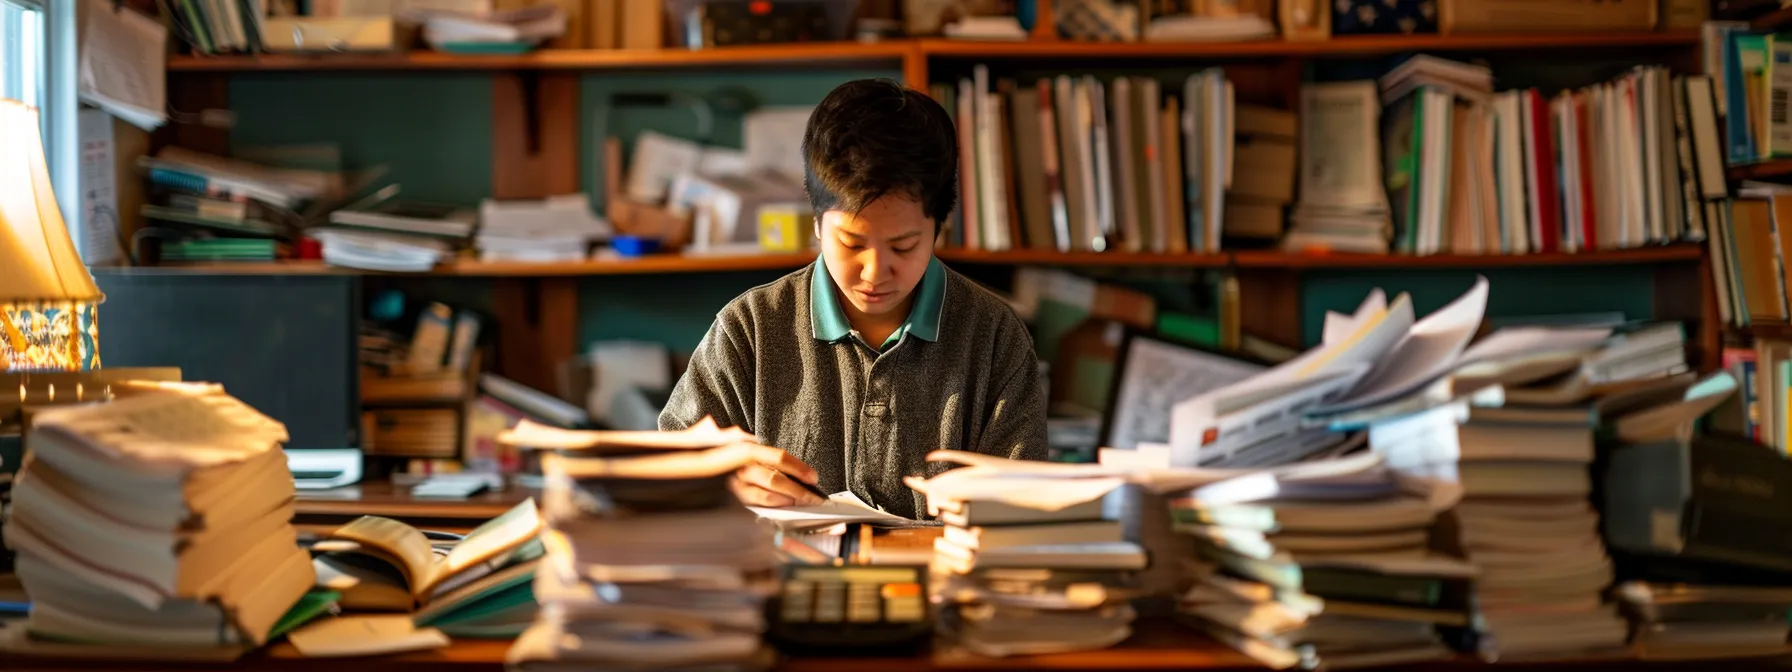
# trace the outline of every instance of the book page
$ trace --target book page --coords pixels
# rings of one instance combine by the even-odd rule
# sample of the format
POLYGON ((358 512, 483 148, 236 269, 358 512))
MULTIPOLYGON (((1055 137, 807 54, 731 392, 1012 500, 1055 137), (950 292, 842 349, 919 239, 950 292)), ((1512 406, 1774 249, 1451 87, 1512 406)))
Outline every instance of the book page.
POLYGON ((291 632, 287 638, 301 655, 308 657, 339 657, 377 655, 445 647, 451 642, 446 635, 434 628, 416 629, 409 614, 394 615, 371 615, 340 617, 317 621, 291 632))
POLYGON ((543 455, 542 462, 544 473, 557 473, 573 479, 613 478, 617 479, 664 480, 698 479, 728 474, 752 462, 749 446, 736 444, 704 450, 671 452, 651 455, 610 458, 543 455))
POLYGON ((756 442, 756 438, 737 427, 719 428, 713 420, 707 417, 690 427, 679 431, 605 431, 560 429, 523 419, 515 428, 500 433, 498 440, 506 445, 537 449, 582 450, 621 447, 670 450, 710 448, 738 442, 756 442))
POLYGON ((870 507, 849 490, 829 495, 828 501, 821 505, 792 507, 747 507, 762 518, 785 525, 810 526, 855 522, 907 525, 915 524, 915 521, 870 507))
POLYGON ((488 562, 502 555, 506 556, 522 545, 537 537, 544 523, 532 497, 517 505, 505 513, 484 523, 467 534, 449 553, 433 566, 431 574, 424 581, 416 582, 413 592, 418 595, 428 594, 437 583, 472 566, 488 562))
POLYGON ((373 516, 363 516, 329 533, 331 538, 353 541, 363 546, 383 553, 399 563, 399 569, 404 573, 413 594, 422 594, 418 588, 432 578, 436 561, 434 551, 426 536, 415 528, 392 519, 373 516))
POLYGON ((1243 380, 1264 370, 1263 366, 1234 358, 1148 339, 1136 338, 1130 341, 1116 394, 1110 430, 1102 445, 1117 449, 1131 449, 1142 443, 1163 443, 1169 440, 1171 410, 1176 403, 1243 380))

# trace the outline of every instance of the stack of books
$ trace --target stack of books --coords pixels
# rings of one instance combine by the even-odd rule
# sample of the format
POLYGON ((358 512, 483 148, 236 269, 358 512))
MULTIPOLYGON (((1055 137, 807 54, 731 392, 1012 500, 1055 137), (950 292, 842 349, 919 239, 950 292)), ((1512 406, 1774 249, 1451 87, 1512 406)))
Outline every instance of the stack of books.
POLYGON ((1788 634, 1792 634, 1787 615, 1792 609, 1792 590, 1781 587, 1696 585, 1632 581, 1621 584, 1615 592, 1634 625, 1633 645, 1641 658, 1659 660, 1683 660, 1781 655, 1785 651, 1788 634))
MULTIPOLYGON (((179 384, 114 385, 120 397, 108 403, 55 408, 38 413, 26 439, 33 449, 18 475, 5 537, 18 553, 16 571, 33 603, 24 629, 33 640, 101 647, 156 648, 171 656, 231 658, 329 607, 329 602, 295 609, 316 582, 310 557, 300 546, 292 523, 294 486, 281 446, 288 436, 285 427, 211 385, 179 384)), ((8 645, 31 650, 14 640, 8 645)))
MULTIPOLYGON (((954 117, 960 143, 961 206, 947 246, 996 251, 1027 249, 1188 253, 1218 253, 1223 233, 1231 233, 1226 217, 1230 197, 1260 195, 1260 189, 1234 195, 1235 131, 1264 127, 1238 118, 1233 85, 1222 68, 1209 68, 1167 83, 1146 75, 1105 80, 1088 75, 1019 80, 991 77, 988 66, 980 64, 954 86, 947 82, 933 85, 930 93, 954 117)), ((1292 157, 1258 157, 1246 162, 1255 172, 1247 180, 1278 194, 1292 185, 1292 157)), ((1257 214, 1272 210, 1279 234, 1280 210, 1272 199, 1253 202, 1257 214)), ((1272 116, 1268 126, 1285 126, 1286 111, 1260 110, 1272 116)))
POLYGON ((770 663, 771 650, 762 643, 764 601, 776 587, 773 536, 757 525, 755 515, 741 505, 728 484, 736 470, 751 461, 745 446, 729 445, 750 437, 737 430, 722 431, 707 421, 680 432, 584 432, 557 430, 525 421, 503 438, 520 446, 563 451, 542 455, 545 556, 533 586, 542 610, 538 621, 515 642, 507 658, 513 669, 526 670, 595 666, 607 669, 758 669, 770 663))
MULTIPOLYGON (((926 481, 910 478, 910 486, 928 497, 928 506, 948 527, 934 543, 935 599, 946 606, 940 622, 969 651, 988 656, 1025 655, 1106 648, 1129 638, 1135 612, 1129 601, 1136 591, 1136 573, 1147 566, 1147 555, 1139 545, 1124 539, 1120 520, 1104 506, 1104 498, 1120 484, 1108 479, 1060 478, 1005 469, 1003 461, 974 456, 979 466, 956 470, 926 481), (1049 491, 1047 501, 1013 492, 1017 487, 1049 491)), ((937 451, 929 459, 948 458, 957 451, 937 451)))
POLYGON ((1198 559, 1187 567, 1190 588, 1181 596, 1178 611, 1189 623, 1271 667, 1387 665, 1449 656, 1439 628, 1462 629, 1470 624, 1466 600, 1474 567, 1430 551, 1433 523, 1454 502, 1458 491, 1447 483, 1399 479, 1373 452, 1253 473, 1192 489, 1171 499, 1173 526, 1196 539, 1198 559))
POLYGON ((1447 407, 1373 425, 1369 437, 1373 448, 1404 472, 1424 474, 1460 483, 1465 496, 1454 512, 1454 545, 1480 569, 1474 596, 1482 624, 1480 652, 1489 659, 1602 650, 1622 646, 1627 633, 1623 619, 1600 597, 1613 578, 1613 565, 1600 538, 1598 517, 1589 502, 1593 440, 1589 412, 1523 415, 1504 408, 1471 409, 1465 405, 1447 407))
POLYGON ((1464 497, 1451 516, 1451 533, 1442 545, 1458 551, 1480 569, 1474 593, 1481 624, 1480 651, 1488 658, 1559 654, 1612 649, 1623 645, 1627 632, 1615 606, 1601 599, 1615 572, 1600 533, 1600 519, 1590 503, 1596 422, 1617 393, 1673 382, 1685 366, 1680 325, 1670 323, 1626 328, 1522 328, 1501 330, 1467 350, 1477 353, 1500 341, 1547 343, 1521 355, 1487 359, 1457 370, 1451 380, 1460 393, 1489 383, 1502 386, 1499 406, 1463 398, 1413 413, 1386 416, 1370 423, 1369 444, 1401 473, 1460 484, 1464 497))

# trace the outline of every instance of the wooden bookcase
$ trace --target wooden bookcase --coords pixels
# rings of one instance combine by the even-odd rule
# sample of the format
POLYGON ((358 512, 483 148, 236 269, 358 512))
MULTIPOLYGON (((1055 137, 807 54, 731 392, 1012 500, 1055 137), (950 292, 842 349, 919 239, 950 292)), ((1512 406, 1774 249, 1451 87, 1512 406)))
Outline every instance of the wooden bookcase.
MULTIPOLYGON (((1040 39, 1004 43, 931 39, 779 45, 698 50, 547 50, 521 55, 470 56, 435 53, 220 56, 171 56, 168 64, 171 107, 187 111, 229 108, 229 78, 236 73, 282 72, 288 76, 353 71, 490 73, 493 198, 532 198, 580 190, 582 151, 598 139, 580 137, 580 78, 590 72, 809 70, 876 67, 899 69, 907 85, 926 91, 932 72, 950 77, 976 63, 1019 69, 1034 66, 1181 68, 1207 64, 1236 65, 1240 101, 1255 99, 1293 108, 1307 65, 1314 61, 1384 57, 1405 53, 1490 54, 1541 60, 1611 52, 1646 53, 1683 71, 1695 71, 1699 62, 1698 31, 1354 36, 1326 40, 1195 43, 1093 43, 1040 39)), ((1722 339, 1709 266, 1697 244, 1605 252, 1507 256, 1436 256, 1294 255, 1264 251, 1187 254, 1066 253, 1044 250, 1001 252, 941 251, 949 263, 985 265, 1046 265, 1059 267, 1232 269, 1240 281, 1245 332, 1290 346, 1302 345, 1302 274, 1339 269, 1478 269, 1562 266, 1645 265, 1654 269, 1656 317, 1686 321, 1693 361, 1705 369, 1715 368, 1722 339)), ((551 389, 556 363, 577 352, 578 278, 594 275, 720 272, 795 268, 813 258, 804 254, 746 257, 666 257, 545 264, 462 262, 445 265, 432 274, 493 277, 499 344, 496 370, 522 383, 551 389)), ((164 130, 155 140, 217 153, 229 151, 228 131, 180 123, 164 130)), ((238 273, 343 273, 312 261, 209 266, 238 273)))

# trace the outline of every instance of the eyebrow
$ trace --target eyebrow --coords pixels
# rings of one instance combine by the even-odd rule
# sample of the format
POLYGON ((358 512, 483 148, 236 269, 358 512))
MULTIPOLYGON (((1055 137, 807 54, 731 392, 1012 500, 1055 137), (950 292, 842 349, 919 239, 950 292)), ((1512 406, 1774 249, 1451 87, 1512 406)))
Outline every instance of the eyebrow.
MULTIPOLYGON (((921 231, 916 230, 890 237, 886 242, 894 242, 903 241, 916 238, 922 235, 921 231)), ((840 234, 854 239, 863 240, 869 238, 866 235, 845 230, 846 229, 836 229, 840 234)))

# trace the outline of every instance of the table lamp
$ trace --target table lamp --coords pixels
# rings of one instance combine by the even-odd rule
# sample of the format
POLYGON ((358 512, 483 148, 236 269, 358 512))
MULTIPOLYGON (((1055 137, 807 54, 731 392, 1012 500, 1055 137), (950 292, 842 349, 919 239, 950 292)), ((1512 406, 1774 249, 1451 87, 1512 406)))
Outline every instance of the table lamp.
POLYGON ((79 255, 60 212, 49 179, 36 109, 14 100, 0 99, 0 372, 71 371, 98 367, 96 306, 105 299, 79 255))

